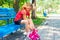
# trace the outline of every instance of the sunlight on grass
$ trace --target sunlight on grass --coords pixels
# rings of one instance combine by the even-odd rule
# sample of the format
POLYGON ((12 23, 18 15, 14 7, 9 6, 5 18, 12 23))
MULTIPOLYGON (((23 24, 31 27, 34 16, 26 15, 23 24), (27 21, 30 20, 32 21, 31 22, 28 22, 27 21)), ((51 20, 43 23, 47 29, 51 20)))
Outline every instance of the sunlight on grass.
POLYGON ((0 20, 0 26, 5 25, 6 25, 7 22, 4 20, 0 20))
POLYGON ((45 19, 43 18, 38 18, 38 17, 35 19, 33 19, 33 23, 36 25, 40 25, 43 21, 44 22, 45 19))

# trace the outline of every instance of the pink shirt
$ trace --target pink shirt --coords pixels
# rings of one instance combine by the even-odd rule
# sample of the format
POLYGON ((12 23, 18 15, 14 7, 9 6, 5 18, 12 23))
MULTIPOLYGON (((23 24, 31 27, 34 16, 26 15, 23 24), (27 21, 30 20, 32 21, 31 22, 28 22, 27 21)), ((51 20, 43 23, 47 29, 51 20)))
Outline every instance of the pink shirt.
MULTIPOLYGON (((14 21, 19 21, 17 20, 23 19, 23 14, 25 13, 24 10, 19 10, 18 13, 17 13, 15 18, 14 21)), ((26 16, 30 16, 30 15, 29 11, 26 11, 26 16)))

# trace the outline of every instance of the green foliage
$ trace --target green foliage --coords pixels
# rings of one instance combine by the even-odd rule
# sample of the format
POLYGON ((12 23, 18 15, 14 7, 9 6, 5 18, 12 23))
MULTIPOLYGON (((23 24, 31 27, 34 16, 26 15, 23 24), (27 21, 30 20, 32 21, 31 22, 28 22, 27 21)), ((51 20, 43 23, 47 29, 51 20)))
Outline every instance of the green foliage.
POLYGON ((55 13, 60 13, 56 11, 59 10, 60 7, 59 7, 60 6, 60 0, 36 0, 37 10, 40 6, 42 9, 39 11, 37 11, 42 13, 41 11, 45 10, 46 8, 49 11, 49 15, 53 10, 55 13), (49 8, 51 8, 52 11, 49 11, 49 8), (54 9, 54 10, 53 9, 54 9), (55 11, 54 11, 55 10, 55 11))
POLYGON ((1 5, 5 8, 9 8, 9 6, 10 5, 6 4, 1 5))
POLYGON ((9 6, 9 8, 14 6, 11 4, 13 4, 13 0, 0 0, 0 6, 8 8, 9 6))
POLYGON ((20 0, 19 7, 20 5, 20 10, 21 8, 23 5, 23 4, 27 2, 27 0, 20 0))
MULTIPOLYGON (((6 8, 13 8, 13 4, 14 0, 0 0, 0 6, 6 8)), ((20 0, 19 4, 20 10, 22 6, 25 2, 29 2, 31 0, 20 0)))
POLYGON ((33 23, 36 25, 38 25, 42 24, 45 20, 44 18, 38 18, 38 17, 35 19, 33 19, 33 23))

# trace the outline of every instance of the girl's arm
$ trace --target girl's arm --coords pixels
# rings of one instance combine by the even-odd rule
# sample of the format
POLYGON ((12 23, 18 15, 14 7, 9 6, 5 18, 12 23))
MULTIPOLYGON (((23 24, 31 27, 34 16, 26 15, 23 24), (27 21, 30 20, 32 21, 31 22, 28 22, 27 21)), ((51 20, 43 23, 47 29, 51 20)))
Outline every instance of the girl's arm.
POLYGON ((31 19, 31 14, 29 12, 28 19, 31 19))
POLYGON ((28 19, 31 19, 31 16, 28 16, 28 19))
POLYGON ((24 11, 23 14, 23 19, 26 20, 27 20, 26 15, 26 11, 24 11))

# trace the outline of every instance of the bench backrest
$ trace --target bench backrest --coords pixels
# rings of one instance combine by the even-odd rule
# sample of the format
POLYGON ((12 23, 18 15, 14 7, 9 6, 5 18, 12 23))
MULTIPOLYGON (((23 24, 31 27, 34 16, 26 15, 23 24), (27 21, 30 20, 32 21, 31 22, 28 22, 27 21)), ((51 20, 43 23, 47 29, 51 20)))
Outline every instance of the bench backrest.
POLYGON ((9 20, 10 19, 14 19, 16 15, 16 11, 15 13, 14 8, 0 8, 0 20, 7 20, 7 25, 9 20))

